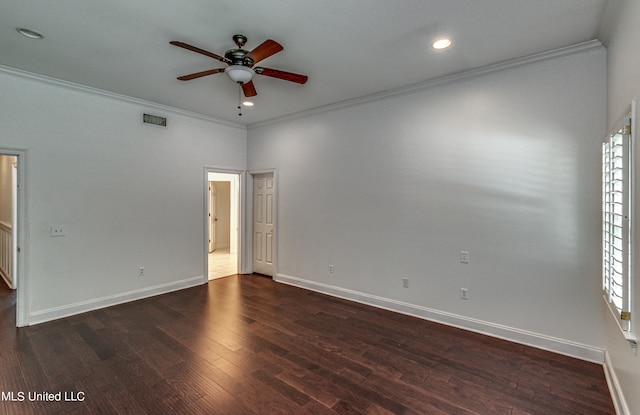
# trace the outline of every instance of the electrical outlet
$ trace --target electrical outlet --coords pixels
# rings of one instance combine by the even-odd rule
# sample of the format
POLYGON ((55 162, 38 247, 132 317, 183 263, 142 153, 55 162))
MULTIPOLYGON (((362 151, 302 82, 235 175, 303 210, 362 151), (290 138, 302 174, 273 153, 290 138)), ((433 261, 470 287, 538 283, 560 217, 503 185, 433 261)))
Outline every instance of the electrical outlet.
POLYGON ((65 229, 63 225, 52 225, 51 228, 51 237, 65 236, 65 229))
POLYGON ((330 264, 332 265, 329 265, 329 273, 333 274, 334 272, 334 265, 330 264))
POLYGON ((469 263, 469 252, 467 251, 460 251, 460 262, 463 263, 469 263))
POLYGON ((144 267, 139 267, 139 271, 138 276, 142 277, 143 276, 145 275, 145 271, 144 267))
POLYGON ((460 298, 464 300, 468 300, 469 299, 468 294, 468 289, 466 288, 461 288, 460 293, 460 298))
POLYGON ((409 279, 407 278, 403 278, 402 281, 403 287, 405 288, 409 288, 409 279))

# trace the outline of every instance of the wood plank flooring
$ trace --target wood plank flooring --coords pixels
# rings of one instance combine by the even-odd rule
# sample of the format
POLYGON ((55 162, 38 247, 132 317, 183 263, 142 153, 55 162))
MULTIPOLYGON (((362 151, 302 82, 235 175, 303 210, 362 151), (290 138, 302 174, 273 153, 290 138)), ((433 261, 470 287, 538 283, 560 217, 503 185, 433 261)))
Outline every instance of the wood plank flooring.
POLYGON ((283 414, 356 414, 380 415, 399 414, 509 414, 513 415, 614 414, 602 366, 287 286, 258 275, 240 275, 214 280, 205 285, 26 328, 15 329, 15 295, 4 286, 0 291, 0 414, 238 414, 242 415, 283 414))

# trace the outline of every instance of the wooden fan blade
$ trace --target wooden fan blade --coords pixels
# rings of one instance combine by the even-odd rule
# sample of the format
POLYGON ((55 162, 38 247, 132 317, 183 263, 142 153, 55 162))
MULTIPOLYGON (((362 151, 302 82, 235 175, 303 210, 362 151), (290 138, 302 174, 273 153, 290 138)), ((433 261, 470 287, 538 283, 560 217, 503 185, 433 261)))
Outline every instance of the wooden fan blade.
POLYGON ((254 85, 252 81, 248 81, 250 82, 244 83, 242 85, 242 89, 244 93, 245 97, 252 97, 257 95, 257 93, 254 85))
POLYGON ((209 70, 178 77, 177 79, 182 81, 186 81, 206 76, 222 72, 224 72, 225 68, 218 68, 210 70, 209 70))
POLYGON ((177 41, 171 41, 170 44, 189 50, 198 53, 215 59, 226 63, 230 63, 230 61, 224 57, 215 54, 207 51, 185 43, 177 41))
POLYGON ((301 84, 305 84, 309 78, 307 76, 293 73, 269 68, 258 67, 254 69, 257 74, 268 76, 284 80, 301 84))
POLYGON ((267 39, 261 44, 246 55, 246 56, 253 60, 253 65, 264 59, 270 56, 283 50, 283 48, 280 44, 273 40, 267 39))

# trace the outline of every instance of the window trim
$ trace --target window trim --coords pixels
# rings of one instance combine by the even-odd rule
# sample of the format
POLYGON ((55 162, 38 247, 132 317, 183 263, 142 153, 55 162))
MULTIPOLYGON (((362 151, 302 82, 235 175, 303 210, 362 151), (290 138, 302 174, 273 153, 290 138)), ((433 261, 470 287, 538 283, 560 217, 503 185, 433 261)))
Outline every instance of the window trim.
MULTIPOLYGON (((623 324, 618 307, 610 299, 610 295, 605 282, 604 267, 605 255, 603 238, 602 256, 603 264, 602 274, 603 298, 615 321, 625 339, 631 343, 631 347, 636 351, 638 338, 635 329, 635 321, 638 317, 634 301, 635 277, 634 273, 635 265, 634 261, 635 237, 634 202, 635 198, 634 161, 634 148, 636 136, 636 101, 634 100, 622 119, 615 123, 615 128, 607 136, 606 142, 610 142, 611 138, 616 135, 628 125, 631 127, 627 138, 623 137, 627 162, 625 178, 628 182, 628 194, 625 201, 628 205, 625 210, 628 217, 628 225, 626 225, 628 236, 626 241, 628 252, 625 259, 629 263, 624 265, 626 272, 625 276, 627 304, 626 311, 631 312, 631 320, 623 324)), ((604 233, 604 212, 602 213, 603 225, 602 230, 604 233)), ((603 187, 603 210, 604 208, 604 186, 603 187)), ((604 173, 602 179, 604 184, 604 173)))

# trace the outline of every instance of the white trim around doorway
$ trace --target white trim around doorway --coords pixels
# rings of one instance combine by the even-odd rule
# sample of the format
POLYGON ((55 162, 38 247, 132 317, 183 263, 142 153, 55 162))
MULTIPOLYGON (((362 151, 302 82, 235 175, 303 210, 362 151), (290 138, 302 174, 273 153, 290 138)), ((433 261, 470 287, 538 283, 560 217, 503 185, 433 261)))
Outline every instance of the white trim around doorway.
POLYGON ((246 200, 245 184, 246 180, 246 172, 241 170, 225 169, 212 166, 204 166, 204 172, 203 195, 204 202, 203 221, 204 237, 203 241, 204 265, 204 279, 208 282, 209 268, 209 257, 208 253, 209 249, 209 225, 207 220, 209 205, 209 195, 208 191, 209 181, 209 173, 234 174, 239 176, 239 185, 238 222, 237 248, 238 252, 238 274, 246 273, 246 239, 244 236, 244 229, 246 229, 246 216, 245 212, 246 200))

